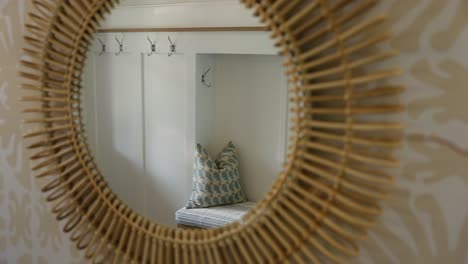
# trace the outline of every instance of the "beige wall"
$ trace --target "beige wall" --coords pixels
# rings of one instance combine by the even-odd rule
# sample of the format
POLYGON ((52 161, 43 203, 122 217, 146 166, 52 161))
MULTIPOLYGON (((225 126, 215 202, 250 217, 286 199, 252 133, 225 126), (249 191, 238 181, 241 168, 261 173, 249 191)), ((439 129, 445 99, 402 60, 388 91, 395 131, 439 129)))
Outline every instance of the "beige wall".
MULTIPOLYGON (((362 246, 363 255, 354 263, 462 263, 467 261, 468 229, 467 207, 468 199, 468 157, 443 145, 432 143, 406 142, 399 154, 402 160, 402 168, 397 174, 397 184, 394 197, 384 203, 386 210, 379 223, 371 232, 369 238, 362 246)), ((391 18, 389 25, 397 35, 390 45, 402 51, 397 61, 407 72, 399 81, 405 84, 409 89, 402 99, 410 105, 405 116, 408 131, 413 132, 432 134, 453 142, 463 148, 468 149, 468 115, 463 111, 468 103, 468 15, 468 1, 464 0, 386 0, 378 9, 389 10, 391 18)), ((17 61, 20 56, 21 37, 24 15, 31 0, 0 0, 0 7, 0 263, 78 263, 83 262, 66 238, 60 231, 53 218, 48 212, 31 176, 24 143, 21 138, 21 122, 17 70, 17 61)))

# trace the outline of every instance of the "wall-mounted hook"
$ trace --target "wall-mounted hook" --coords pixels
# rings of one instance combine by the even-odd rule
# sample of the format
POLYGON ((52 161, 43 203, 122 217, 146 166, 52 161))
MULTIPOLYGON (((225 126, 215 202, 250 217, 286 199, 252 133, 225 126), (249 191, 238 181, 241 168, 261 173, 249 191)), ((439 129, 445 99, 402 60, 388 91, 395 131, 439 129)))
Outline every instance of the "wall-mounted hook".
POLYGON ((148 40, 151 46, 151 52, 147 53, 148 56, 150 56, 155 53, 156 53, 156 43, 152 41, 151 40, 149 37, 150 36, 147 36, 147 40, 148 40))
POLYGON ((173 55, 176 51, 176 47, 174 43, 172 41, 169 35, 168 38, 168 39, 170 43, 170 52, 168 54, 169 57, 173 55))
POLYGON ((120 55, 123 51, 123 40, 121 41, 119 41, 117 37, 115 39, 119 45, 119 50, 116 54, 115 52, 115 55, 120 55))
POLYGON ((205 86, 210 87, 212 86, 212 84, 208 82, 207 82, 206 78, 208 73, 210 72, 211 68, 210 66, 202 75, 202 82, 205 86))
POLYGON ((102 54, 106 53, 106 46, 104 42, 100 39, 98 38, 99 43, 100 41, 101 47, 101 53, 100 51, 99 56, 104 55, 102 54))

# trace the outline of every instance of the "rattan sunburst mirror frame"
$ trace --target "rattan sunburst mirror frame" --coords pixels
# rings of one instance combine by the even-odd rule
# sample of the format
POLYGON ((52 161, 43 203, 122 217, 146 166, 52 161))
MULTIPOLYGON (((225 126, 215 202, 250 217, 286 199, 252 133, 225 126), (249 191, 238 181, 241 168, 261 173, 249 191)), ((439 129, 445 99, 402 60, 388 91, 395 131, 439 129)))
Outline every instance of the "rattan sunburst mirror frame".
POLYGON ((291 110, 294 116, 288 157, 283 170, 268 195, 238 223, 211 230, 181 230, 159 225, 137 214, 114 194, 99 171, 88 149, 80 114, 80 79, 88 48, 104 16, 117 4, 118 0, 33 0, 34 10, 27 25, 25 54, 21 74, 25 79, 23 86, 29 93, 23 100, 36 102, 24 111, 36 116, 26 118, 26 122, 40 124, 41 128, 24 136, 33 140, 29 148, 35 151, 31 157, 38 178, 48 181, 42 188, 58 221, 63 221, 62 227, 79 249, 85 250, 85 256, 95 262, 154 263, 277 263, 290 261, 304 263, 343 262, 346 258, 360 254, 356 242, 366 237, 366 231, 381 212, 378 202, 387 196, 387 188, 394 180, 381 169, 399 165, 389 152, 401 142, 397 135, 387 133, 401 130, 401 124, 383 119, 402 109, 401 105, 384 103, 385 99, 403 91, 400 86, 388 85, 381 81, 399 73, 398 69, 368 71, 367 66, 395 55, 394 51, 380 51, 376 46, 390 38, 390 33, 373 30, 385 17, 365 18, 365 14, 375 5, 376 1, 346 0, 284 0, 240 1, 256 13, 268 27, 286 59, 286 71, 292 86, 289 90, 291 102, 295 105, 291 110), (362 117, 378 115, 366 122, 362 117))

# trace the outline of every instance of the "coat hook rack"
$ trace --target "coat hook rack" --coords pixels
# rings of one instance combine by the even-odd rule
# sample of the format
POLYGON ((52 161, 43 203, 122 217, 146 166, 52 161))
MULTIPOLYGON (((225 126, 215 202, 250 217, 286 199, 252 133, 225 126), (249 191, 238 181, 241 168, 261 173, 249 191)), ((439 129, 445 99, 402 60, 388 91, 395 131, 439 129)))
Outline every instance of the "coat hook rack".
POLYGON ((117 37, 115 39, 119 45, 119 51, 116 53, 114 54, 118 56, 119 55, 123 52, 123 40, 121 41, 119 41, 117 37))
POLYGON ((176 51, 176 46, 172 41, 169 35, 168 38, 168 39, 170 43, 170 52, 168 54, 169 57, 173 55, 176 51))
POLYGON ((151 46, 150 45, 151 49, 151 52, 147 53, 148 56, 150 56, 154 54, 155 52, 156 54, 156 43, 152 41, 151 40, 149 37, 150 36, 147 36, 147 40, 148 40, 151 46))
POLYGON ((101 47, 101 53, 100 51, 99 56, 104 55, 102 54, 106 53, 106 46, 104 42, 100 39, 98 38, 99 43, 100 41, 101 47))
POLYGON ((206 78, 208 73, 210 72, 211 68, 210 66, 202 75, 202 82, 205 86, 210 87, 212 86, 212 84, 208 82, 207 82, 206 78))

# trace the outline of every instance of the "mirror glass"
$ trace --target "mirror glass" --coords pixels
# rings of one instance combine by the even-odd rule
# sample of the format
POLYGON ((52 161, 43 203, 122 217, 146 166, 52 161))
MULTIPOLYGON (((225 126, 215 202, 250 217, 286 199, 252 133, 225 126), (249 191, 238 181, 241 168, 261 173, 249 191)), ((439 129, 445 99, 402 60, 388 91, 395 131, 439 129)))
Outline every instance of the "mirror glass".
POLYGON ((209 228, 218 227, 240 219, 243 214, 265 195, 280 172, 285 159, 288 137, 288 120, 287 79, 283 73, 282 58, 266 30, 246 7, 235 1, 135 1, 124 1, 109 15, 99 31, 89 52, 82 83, 83 89, 81 101, 83 121, 90 149, 100 171, 116 194, 139 213, 162 224, 184 228, 209 228))

